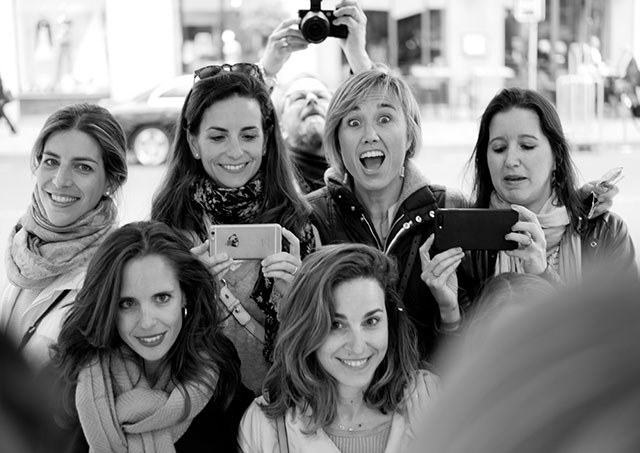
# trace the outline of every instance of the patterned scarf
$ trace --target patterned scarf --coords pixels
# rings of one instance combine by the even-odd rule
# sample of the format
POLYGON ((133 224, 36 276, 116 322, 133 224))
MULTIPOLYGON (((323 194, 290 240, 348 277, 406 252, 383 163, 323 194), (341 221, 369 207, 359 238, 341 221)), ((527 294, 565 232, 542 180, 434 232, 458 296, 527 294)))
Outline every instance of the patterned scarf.
MULTIPOLYGON (((544 233, 546 241, 546 251, 548 263, 552 265, 565 282, 577 282, 581 274, 581 238, 570 226, 570 219, 566 207, 554 204, 556 197, 554 192, 536 215, 544 233)), ((504 251, 498 253, 498 259, 496 263, 496 274, 507 272, 516 272, 525 273, 520 259, 508 256, 504 251)), ((490 209, 510 209, 511 205, 499 197, 497 193, 493 191, 490 201, 490 209)))
POLYGON ((11 232, 6 250, 5 261, 8 277, 11 283, 23 289, 43 289, 61 275, 72 272, 86 265, 94 253, 96 249, 116 226, 117 210, 112 198, 103 198, 95 208, 82 216, 70 225, 59 227, 52 224, 47 218, 37 188, 33 193, 30 207, 11 232))
POLYGON ((252 179, 243 186, 236 188, 225 188, 217 186, 209 177, 199 178, 192 186, 192 197, 204 210, 213 224, 239 224, 252 223, 262 207, 264 200, 264 176, 260 170, 252 179))
MULTIPOLYGON (((79 418, 90 448, 90 452, 102 452, 106 451, 119 453, 136 452, 175 452, 174 443, 186 432, 195 416, 200 413, 212 397, 212 391, 200 383, 188 383, 183 386, 183 392, 173 384, 167 367, 153 388, 144 375, 140 373, 138 362, 128 357, 120 350, 92 362, 80 371, 75 396, 79 418), (186 403, 184 392, 188 394, 190 401, 190 407, 186 419, 181 421, 186 403)), ((217 381, 217 372, 208 369, 207 374, 213 378, 213 387, 217 381)))

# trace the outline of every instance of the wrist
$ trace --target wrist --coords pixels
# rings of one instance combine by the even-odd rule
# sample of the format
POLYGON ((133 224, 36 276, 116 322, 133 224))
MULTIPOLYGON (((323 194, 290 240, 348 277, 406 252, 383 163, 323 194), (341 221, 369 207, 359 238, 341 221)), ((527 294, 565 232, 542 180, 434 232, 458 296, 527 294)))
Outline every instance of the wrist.
POLYGON ((440 317, 442 325, 448 325, 459 324, 461 320, 461 314, 458 306, 456 305, 455 307, 447 308, 440 308, 440 317))
POLYGON ((257 65, 261 73, 263 79, 270 92, 274 89, 278 81, 277 76, 275 72, 271 72, 265 68, 263 61, 264 60, 260 60, 257 65))

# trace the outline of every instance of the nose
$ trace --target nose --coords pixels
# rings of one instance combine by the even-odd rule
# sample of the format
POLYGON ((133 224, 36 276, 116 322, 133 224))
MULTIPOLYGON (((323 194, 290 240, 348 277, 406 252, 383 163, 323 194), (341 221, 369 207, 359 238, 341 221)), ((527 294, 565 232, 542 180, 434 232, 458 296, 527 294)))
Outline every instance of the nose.
POLYGON ((516 144, 510 144, 505 151, 506 154, 505 159, 505 166, 510 167, 508 168, 516 167, 520 165, 520 152, 516 144))
POLYGON ((306 100, 308 104, 311 103, 318 103, 318 97, 315 93, 311 92, 308 92, 306 96, 306 100))
POLYGON ((139 324, 141 328, 146 329, 151 329, 155 325, 156 321, 156 316, 155 311, 151 305, 152 304, 145 304, 141 304, 139 324))
POLYGON ((368 125, 365 125, 364 132, 363 141, 365 144, 369 144, 376 143, 379 141, 379 137, 376 130, 374 126, 370 124, 366 124, 368 125))
POLYGON ((70 173, 70 168, 65 165, 60 165, 53 179, 53 182, 56 187, 65 187, 71 185, 72 181, 70 173))
POLYGON ((347 346, 349 351, 355 355, 359 355, 366 351, 366 343, 364 333, 359 329, 354 329, 350 332, 347 346))
POLYGON ((236 159, 241 157, 243 153, 242 148, 240 142, 237 138, 233 138, 230 142, 226 154, 231 157, 236 159))

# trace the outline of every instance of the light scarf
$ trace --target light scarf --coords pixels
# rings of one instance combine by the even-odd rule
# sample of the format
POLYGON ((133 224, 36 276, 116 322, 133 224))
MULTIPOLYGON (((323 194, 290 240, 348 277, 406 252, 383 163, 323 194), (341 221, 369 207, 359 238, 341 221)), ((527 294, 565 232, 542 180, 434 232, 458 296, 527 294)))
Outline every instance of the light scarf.
MULTIPOLYGON (((545 235, 547 262, 555 268, 564 283, 574 283, 579 281, 582 269, 581 238, 570 225, 570 219, 566 207, 555 205, 556 196, 554 191, 536 215, 545 235)), ((523 263, 519 258, 513 257, 502 251, 497 256, 495 275, 508 272, 524 273, 523 263)), ((511 204, 505 201, 494 191, 491 195, 490 208, 495 209, 511 209, 511 204)))
MULTIPOLYGON (((161 375, 157 383, 152 387, 140 370, 138 363, 121 352, 117 351, 94 361, 80 371, 75 397, 79 418, 91 452, 112 452, 116 453, 141 452, 175 452, 174 444, 187 430, 195 416, 204 408, 211 398, 213 392, 201 383, 187 383, 181 389, 189 395, 190 407, 186 419, 180 421, 184 411, 186 400, 184 394, 171 382, 168 369, 161 375)), ((212 386, 217 382, 217 373, 212 370, 207 374, 212 377, 212 386)))
POLYGON ((73 272, 87 264, 97 248, 115 227, 117 219, 117 210, 112 198, 103 198, 96 207, 69 225, 61 227, 53 225, 48 219, 37 188, 33 192, 31 205, 11 232, 5 254, 5 264, 9 281, 20 288, 36 290, 45 288, 61 275, 73 272))

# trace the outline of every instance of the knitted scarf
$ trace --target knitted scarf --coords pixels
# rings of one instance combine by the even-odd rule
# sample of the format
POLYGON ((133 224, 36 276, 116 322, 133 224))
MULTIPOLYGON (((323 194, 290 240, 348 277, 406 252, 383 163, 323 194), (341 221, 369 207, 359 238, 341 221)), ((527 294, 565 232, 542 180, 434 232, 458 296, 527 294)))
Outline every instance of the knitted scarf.
MULTIPOLYGON (((260 170, 246 185, 238 188, 220 188, 208 177, 197 180, 192 187, 192 197, 202 208, 213 224, 243 224, 252 223, 262 207, 264 198, 264 175, 260 170)), ((263 355, 267 361, 272 362, 273 347, 279 324, 277 317, 277 302, 272 299, 273 279, 265 279, 260 271, 250 296, 265 315, 265 341, 263 351, 263 355)), ((307 222, 299 238, 301 259, 316 249, 311 224, 307 222)), ((243 304, 250 303, 239 294, 234 294, 243 304)))
MULTIPOLYGON (((188 383, 180 387, 173 385, 167 368, 152 388, 145 376, 140 371, 138 363, 121 351, 117 351, 95 360, 80 371, 75 398, 80 421, 91 452, 112 452, 116 453, 137 452, 175 452, 174 443, 186 432, 195 416, 204 408, 211 398, 213 392, 200 383, 188 383), (191 403, 186 418, 182 420, 186 402, 185 391, 191 403)), ((210 369, 207 374, 213 377, 213 386, 217 381, 217 373, 210 369)))
POLYGON ((48 219, 37 189, 32 194, 32 203, 10 234, 5 256, 7 275, 11 283, 23 289, 43 289, 61 275, 72 272, 86 265, 97 248, 115 227, 117 219, 117 210, 112 198, 103 198, 95 208, 82 216, 70 225, 59 227, 51 223, 48 219))
MULTIPOLYGON (((570 226, 570 219, 566 207, 554 204, 556 197, 554 192, 536 215, 545 235, 547 260, 555 269, 565 282, 577 282, 581 274, 581 238, 570 226)), ((508 272, 514 272, 525 273, 520 259, 508 256, 505 252, 500 251, 496 264, 496 274, 508 272)), ((511 204, 500 198, 494 191, 491 196, 490 207, 494 209, 510 209, 511 204)))

